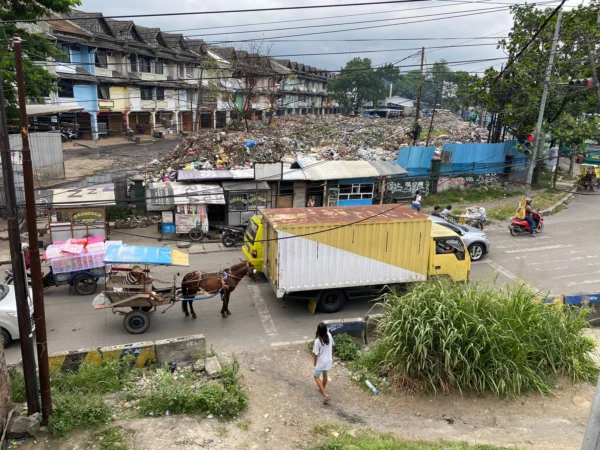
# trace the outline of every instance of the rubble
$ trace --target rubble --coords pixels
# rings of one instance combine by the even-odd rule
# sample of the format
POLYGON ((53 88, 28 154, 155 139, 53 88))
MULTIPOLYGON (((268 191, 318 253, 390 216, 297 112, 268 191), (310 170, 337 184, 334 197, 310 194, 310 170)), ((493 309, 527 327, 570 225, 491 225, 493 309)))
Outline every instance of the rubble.
POLYGON ((222 369, 217 357, 213 355, 213 357, 206 358, 205 365, 205 370, 208 376, 213 378, 217 376, 217 375, 222 369))
POLYGON ((40 430, 42 418, 39 413, 35 413, 30 416, 13 416, 8 425, 8 431, 6 437, 9 439, 20 439, 30 437, 36 437, 40 430))

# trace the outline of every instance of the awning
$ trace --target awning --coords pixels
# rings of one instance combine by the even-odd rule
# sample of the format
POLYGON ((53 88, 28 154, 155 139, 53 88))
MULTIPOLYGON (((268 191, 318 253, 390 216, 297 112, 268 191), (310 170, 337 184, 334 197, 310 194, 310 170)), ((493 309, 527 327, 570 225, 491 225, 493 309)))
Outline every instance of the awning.
POLYGON ((227 192, 232 191, 252 191, 257 190, 261 191, 268 190, 271 189, 266 181, 248 181, 242 182, 230 181, 228 182, 222 182, 223 190, 227 192))
POLYGON ((83 106, 54 105, 50 104, 43 105, 27 104, 26 107, 27 115, 31 117, 37 116, 52 115, 56 115, 62 113, 76 112, 85 110, 83 106))
POLYGON ((85 206, 110 206, 115 205, 115 199, 114 184, 109 184, 99 185, 83 188, 71 188, 44 190, 40 190, 35 192, 36 205, 47 208, 73 208, 85 206))
POLYGON ((193 169, 189 170, 178 170, 177 180, 189 182, 196 181, 212 181, 254 179, 254 169, 228 170, 198 170, 193 169))
POLYGON ((406 174, 406 170, 399 166, 393 161, 327 161, 320 164, 308 159, 304 159, 299 162, 305 173, 308 180, 316 181, 346 179, 369 178, 375 178, 385 176, 400 176, 406 174))
POLYGON ((148 183, 145 190, 146 206, 149 211, 163 211, 173 209, 174 205, 195 204, 214 204, 224 205, 225 201, 223 189, 219 184, 199 184, 170 182, 158 182, 154 183, 148 183))
POLYGON ((137 246, 117 245, 110 245, 106 251, 104 258, 104 264, 137 264, 160 265, 185 266, 189 266, 189 254, 180 251, 166 247, 137 246))

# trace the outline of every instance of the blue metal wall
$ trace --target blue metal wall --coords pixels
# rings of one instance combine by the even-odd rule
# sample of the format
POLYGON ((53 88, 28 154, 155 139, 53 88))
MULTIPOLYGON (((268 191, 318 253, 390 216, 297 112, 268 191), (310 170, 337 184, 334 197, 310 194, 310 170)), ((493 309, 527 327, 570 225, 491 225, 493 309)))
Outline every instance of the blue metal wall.
POLYGON ((435 147, 430 147, 416 146, 414 147, 407 147, 399 149, 397 162, 399 166, 407 170, 407 175, 411 177, 428 175, 430 172, 431 159, 434 157, 435 147))
POLYGON ((73 89, 74 91, 74 96, 77 100, 78 105, 84 107, 84 112, 95 112, 99 110, 98 104, 97 85, 75 85, 73 89))

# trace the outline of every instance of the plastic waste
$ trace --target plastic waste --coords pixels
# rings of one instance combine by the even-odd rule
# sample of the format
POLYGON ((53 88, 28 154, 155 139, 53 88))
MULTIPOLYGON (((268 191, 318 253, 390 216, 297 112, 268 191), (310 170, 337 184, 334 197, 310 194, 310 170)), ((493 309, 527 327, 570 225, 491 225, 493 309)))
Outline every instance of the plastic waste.
POLYGON ((379 395, 380 391, 376 388, 375 387, 369 380, 365 380, 365 383, 369 388, 375 395, 379 395))

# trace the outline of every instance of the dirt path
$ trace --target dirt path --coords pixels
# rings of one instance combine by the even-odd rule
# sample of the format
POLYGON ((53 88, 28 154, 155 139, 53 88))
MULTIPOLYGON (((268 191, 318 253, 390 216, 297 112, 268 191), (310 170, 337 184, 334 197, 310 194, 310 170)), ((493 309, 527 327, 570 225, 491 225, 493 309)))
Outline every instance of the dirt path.
MULTIPOLYGON (((135 419, 116 423, 134 432, 129 438, 129 447, 138 450, 187 450, 206 448, 228 450, 309 449, 315 444, 314 425, 336 423, 352 429, 370 428, 376 431, 392 433, 404 439, 419 440, 453 440, 540 449, 578 449, 581 445, 594 388, 590 383, 573 387, 566 383, 557 389, 553 398, 532 394, 515 401, 483 397, 462 397, 455 395, 422 396, 399 393, 394 395, 376 396, 363 390, 351 379, 347 370, 337 362, 331 372, 329 390, 332 400, 329 405, 323 405, 312 376, 311 358, 304 346, 299 345, 257 353, 238 354, 250 398, 248 410, 238 421, 223 423, 211 418, 179 417, 165 417, 154 419, 135 419)), ((38 444, 28 443, 20 447, 24 449, 62 450, 84 449, 92 434, 84 431, 62 440, 42 439, 38 444)))

